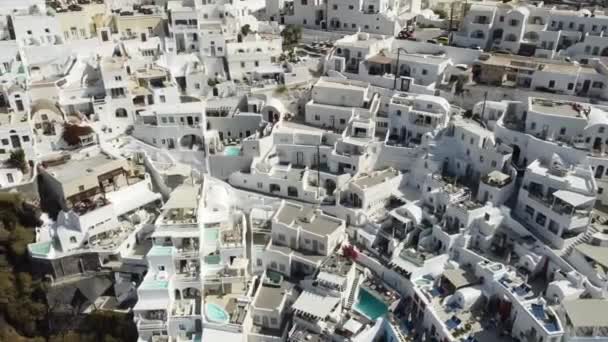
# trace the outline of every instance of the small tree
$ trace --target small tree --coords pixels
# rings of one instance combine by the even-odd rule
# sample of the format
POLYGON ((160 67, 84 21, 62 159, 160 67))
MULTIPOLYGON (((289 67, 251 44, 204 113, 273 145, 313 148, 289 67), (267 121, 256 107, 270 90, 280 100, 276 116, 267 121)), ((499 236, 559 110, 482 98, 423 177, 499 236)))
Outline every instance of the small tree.
POLYGON ((242 26, 240 31, 243 37, 246 37, 250 32, 251 34, 251 29, 249 24, 246 24, 242 26))
POLYGON ((445 10, 445 9, 438 7, 437 7, 433 9, 433 12, 438 15, 440 19, 446 19, 448 17, 448 13, 445 10))
POLYGON ((80 125, 66 123, 64 126, 64 130, 62 136, 63 139, 68 145, 73 146, 80 144, 80 138, 89 134, 93 133, 93 129, 88 126, 78 126, 80 125))
POLYGON ((28 164, 25 157, 25 154, 23 149, 16 149, 11 151, 10 156, 8 161, 10 165, 21 170, 22 172, 26 172, 28 169, 28 164))
POLYGON ((283 49, 286 50, 292 49, 296 45, 298 44, 302 37, 302 31, 301 27, 293 25, 287 25, 281 33, 283 40, 283 49))

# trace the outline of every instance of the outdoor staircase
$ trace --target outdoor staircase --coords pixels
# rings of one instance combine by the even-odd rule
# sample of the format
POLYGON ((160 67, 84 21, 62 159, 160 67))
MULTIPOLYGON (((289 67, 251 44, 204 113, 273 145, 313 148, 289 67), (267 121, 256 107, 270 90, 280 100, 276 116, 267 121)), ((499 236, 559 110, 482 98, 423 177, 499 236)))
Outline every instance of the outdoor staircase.
POLYGON ((355 270, 356 273, 350 291, 347 301, 346 306, 347 310, 348 309, 352 308, 353 305, 355 300, 355 295, 361 273, 359 270, 355 270))
POLYGON ((404 335, 403 334, 399 326, 395 325, 394 323, 390 323, 390 324, 396 333, 396 336, 399 342, 404 342, 408 341, 404 335))
POLYGON ((581 234, 573 240, 566 243, 566 245, 561 249, 560 256, 563 258, 570 254, 575 247, 580 244, 589 242, 592 238, 593 234, 599 231, 595 226, 591 224, 588 227, 587 231, 583 234, 581 234))

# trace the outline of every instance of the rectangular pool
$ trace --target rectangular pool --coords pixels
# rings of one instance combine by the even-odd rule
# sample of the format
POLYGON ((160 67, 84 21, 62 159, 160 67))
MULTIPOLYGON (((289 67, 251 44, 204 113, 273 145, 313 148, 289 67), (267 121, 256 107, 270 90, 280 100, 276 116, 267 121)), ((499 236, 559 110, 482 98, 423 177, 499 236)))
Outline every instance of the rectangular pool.
POLYGON ((368 292, 365 288, 361 288, 358 297, 357 302, 354 307, 355 309, 370 319, 375 320, 379 317, 385 315, 388 311, 388 306, 383 302, 368 292))

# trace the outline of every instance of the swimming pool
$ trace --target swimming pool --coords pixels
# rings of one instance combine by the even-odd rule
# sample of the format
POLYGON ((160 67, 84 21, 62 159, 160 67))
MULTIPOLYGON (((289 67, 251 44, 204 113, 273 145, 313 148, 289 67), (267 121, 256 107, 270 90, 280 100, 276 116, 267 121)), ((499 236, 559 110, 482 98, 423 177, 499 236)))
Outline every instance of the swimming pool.
POLYGON ((217 228, 209 228, 205 229, 204 234, 205 244, 207 245, 211 244, 212 245, 217 243, 219 238, 219 229, 217 228))
POLYGON ((228 313, 220 306, 216 304, 212 303, 206 303, 205 308, 206 316, 208 321, 216 323, 228 323, 229 319, 228 313))
POLYGON ((241 152, 241 149, 238 147, 233 146, 229 146, 224 148, 224 155, 229 156, 239 156, 241 152))
POLYGON ((358 300, 355 306, 355 309, 370 319, 375 320, 379 317, 383 316, 388 310, 387 305, 368 292, 365 288, 361 288, 358 296, 358 300))

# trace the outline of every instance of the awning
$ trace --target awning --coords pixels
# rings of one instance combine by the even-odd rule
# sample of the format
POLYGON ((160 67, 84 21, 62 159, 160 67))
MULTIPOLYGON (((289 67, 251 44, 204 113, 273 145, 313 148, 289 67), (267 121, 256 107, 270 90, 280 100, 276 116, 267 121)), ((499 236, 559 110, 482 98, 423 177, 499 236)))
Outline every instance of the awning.
POLYGON ((501 183, 507 181, 510 177, 510 176, 497 170, 494 170, 488 174, 489 179, 491 179, 493 180, 501 183))
POLYGON ((371 63, 380 64, 392 64, 392 59, 381 54, 377 54, 377 55, 371 57, 367 59, 367 62, 371 63))
POLYGON ((340 276, 323 271, 322 271, 317 275, 317 279, 322 281, 325 282, 338 285, 342 285, 344 282, 345 278, 340 276))
POLYGON ((139 208, 147 204, 155 201, 161 199, 161 194, 151 191, 148 187, 146 181, 140 181, 140 183, 130 186, 125 187, 116 191, 111 192, 106 195, 109 201, 113 204, 116 215, 119 216, 139 208))
POLYGON ((133 308, 133 311, 159 310, 165 309, 166 311, 169 307, 169 298, 153 298, 155 299, 140 298, 136 304, 133 308))
POLYGON ((598 246, 592 245, 585 243, 580 244, 576 245, 575 249, 586 257, 592 259, 603 267, 608 268, 608 248, 604 246, 598 246))
POLYGON ((579 300, 567 301, 562 304, 570 321, 574 327, 598 327, 602 328, 608 326, 608 315, 604 314, 608 311, 608 301, 600 299, 581 299, 579 300))
POLYGON ((243 334, 211 328, 204 327, 201 340, 206 342, 209 341, 243 341, 243 334))
POLYGON ((312 316, 322 319, 328 316, 332 311, 339 301, 339 298, 327 296, 321 296, 308 291, 304 291, 298 298, 292 307, 293 309, 312 316))
POLYGON ((356 334, 361 328, 363 325, 359 322, 351 318, 343 325, 343 329, 348 331, 352 333, 352 334, 356 334))
POLYGON ((571 191, 563 190, 558 190, 552 195, 571 205, 574 207, 577 207, 582 205, 589 204, 595 200, 595 197, 587 196, 577 193, 571 191))
POLYGON ((478 283, 478 280, 475 275, 469 272, 462 269, 450 269, 443 272, 443 277, 447 280, 457 289, 478 283))

